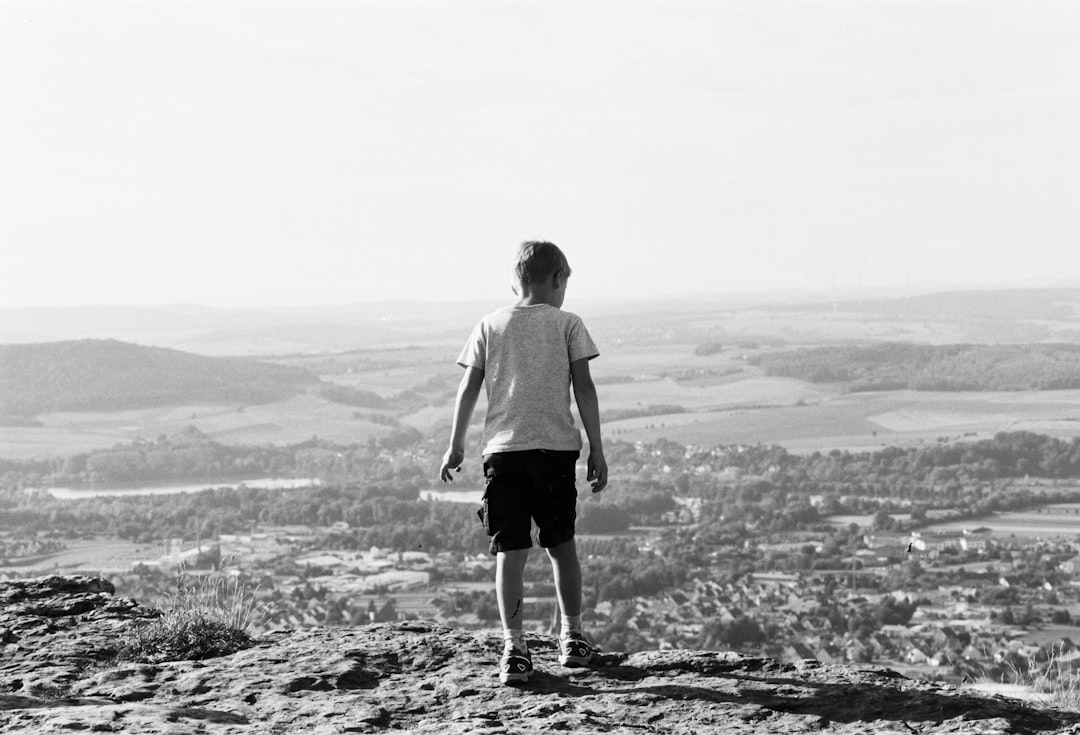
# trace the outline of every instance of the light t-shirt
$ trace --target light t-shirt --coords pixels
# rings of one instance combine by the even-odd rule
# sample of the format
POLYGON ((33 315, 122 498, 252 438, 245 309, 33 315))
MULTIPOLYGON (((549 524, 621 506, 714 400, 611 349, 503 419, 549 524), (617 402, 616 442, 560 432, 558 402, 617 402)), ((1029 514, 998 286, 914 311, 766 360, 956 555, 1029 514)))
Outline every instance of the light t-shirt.
POLYGON ((486 316, 477 324, 457 360, 459 365, 483 370, 488 404, 484 432, 484 454, 535 449, 578 451, 583 447, 580 431, 575 425, 570 406, 570 363, 580 359, 591 359, 599 354, 580 317, 549 304, 504 307, 486 316))

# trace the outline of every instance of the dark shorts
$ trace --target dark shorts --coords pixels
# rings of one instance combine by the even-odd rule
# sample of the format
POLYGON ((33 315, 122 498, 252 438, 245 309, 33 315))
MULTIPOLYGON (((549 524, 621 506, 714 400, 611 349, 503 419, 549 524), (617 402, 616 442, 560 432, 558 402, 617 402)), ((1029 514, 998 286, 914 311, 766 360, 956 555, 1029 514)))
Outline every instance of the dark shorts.
POLYGON ((576 514, 575 466, 579 453, 575 451, 529 450, 484 455, 485 490, 479 515, 490 541, 489 548, 492 554, 532 547, 531 521, 535 521, 538 531, 538 539, 540 547, 549 548, 573 539, 576 514))

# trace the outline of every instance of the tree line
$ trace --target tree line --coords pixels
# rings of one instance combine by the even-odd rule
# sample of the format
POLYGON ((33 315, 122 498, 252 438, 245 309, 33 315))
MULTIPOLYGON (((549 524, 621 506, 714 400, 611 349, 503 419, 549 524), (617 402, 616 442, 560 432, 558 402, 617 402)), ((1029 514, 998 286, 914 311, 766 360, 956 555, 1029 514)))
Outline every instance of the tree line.
POLYGON ((219 481, 273 477, 301 477, 325 480, 344 479, 378 479, 387 474, 416 474, 419 469, 395 464, 387 454, 406 449, 421 440, 421 433, 410 427, 398 425, 384 436, 364 444, 340 444, 314 437, 306 441, 287 445, 230 445, 217 442, 193 426, 171 435, 116 444, 112 448, 78 453, 65 457, 34 460, 0 460, 0 478, 6 475, 9 483, 18 481, 25 485, 51 484, 80 485, 183 481, 219 481))
POLYGON ((876 391, 905 389, 929 391, 1010 391, 1071 389, 1080 388, 1080 345, 1064 344, 981 345, 975 344, 931 345, 908 343, 881 343, 870 345, 841 345, 765 353, 749 358, 749 362, 762 368, 767 375, 797 378, 815 383, 844 383, 849 391, 876 391))
MULTIPOLYGON (((253 524, 328 526, 341 521, 353 528, 339 543, 356 547, 484 549, 486 543, 471 504, 420 501, 420 491, 432 487, 438 455, 430 441, 394 451, 365 446, 332 447, 317 441, 285 448, 226 448, 193 434, 191 445, 175 439, 164 448, 127 448, 63 461, 64 466, 9 461, 0 466, 5 490, 0 498, 0 528, 116 536, 136 540, 215 535, 250 530, 253 524), (26 493, 25 488, 43 469, 69 473, 76 478, 94 470, 96 456, 115 458, 117 451, 138 454, 148 463, 157 451, 176 455, 177 467, 205 457, 269 457, 260 469, 288 469, 327 478, 322 486, 300 490, 269 490, 243 487, 164 496, 104 497, 62 502, 45 493, 26 493)), ((596 496, 581 494, 578 528, 582 534, 619 534, 636 525, 694 528, 687 549, 706 555, 718 546, 739 544, 762 533, 802 530, 834 532, 826 517, 839 513, 910 512, 917 523, 925 520, 928 509, 947 509, 959 516, 973 516, 1040 503, 1077 501, 1076 491, 1067 487, 1043 487, 1038 494, 1014 479, 1027 476, 1058 479, 1080 477, 1080 438, 1067 440, 1016 431, 975 442, 914 448, 888 448, 871 452, 836 452, 796 455, 774 446, 689 447, 665 440, 639 445, 611 441, 607 451, 612 470, 612 492, 596 496)), ((252 464, 220 465, 208 461, 207 470, 228 466, 251 468, 252 464)))

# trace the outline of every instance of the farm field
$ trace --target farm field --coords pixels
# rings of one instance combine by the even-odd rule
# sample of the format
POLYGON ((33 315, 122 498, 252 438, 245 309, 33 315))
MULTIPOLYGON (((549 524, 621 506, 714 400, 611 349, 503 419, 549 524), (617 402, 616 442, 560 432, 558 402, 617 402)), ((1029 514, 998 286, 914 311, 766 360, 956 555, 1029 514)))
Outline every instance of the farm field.
POLYGON ((159 559, 164 551, 160 544, 141 544, 119 539, 102 539, 69 542, 69 546, 61 552, 38 558, 25 564, 8 566, 0 566, 0 577, 9 574, 27 575, 46 574, 59 570, 66 572, 75 572, 83 570, 95 573, 126 572, 137 562, 149 562, 159 559))
MULTIPOLYGON (((891 445, 912 446, 946 440, 989 438, 998 432, 1024 430, 1069 438, 1080 432, 1080 391, 941 393, 902 391, 841 394, 834 389, 793 379, 756 377, 710 385, 664 379, 598 385, 602 410, 641 409, 660 404, 681 405, 687 412, 608 421, 603 428, 610 438, 628 441, 665 439, 688 444, 778 444, 794 452, 842 450, 867 451, 891 445)), ((290 444, 318 436, 341 443, 363 443, 391 432, 391 427, 353 417, 360 410, 307 394, 274 403, 249 406, 186 406, 111 412, 42 414, 43 427, 0 427, 0 457, 15 459, 66 455, 134 440, 172 434, 192 425, 221 442, 239 444, 290 444)), ((381 372, 375 381, 363 374, 347 375, 355 387, 392 394, 421 385, 435 375, 449 377, 426 406, 399 419, 426 434, 439 435, 447 430, 459 367, 409 365, 381 372)), ((474 418, 478 424, 485 406, 482 396, 474 418)), ((470 435, 478 442, 476 428, 470 435)))
POLYGON ((989 528, 993 540, 1002 540, 1012 537, 1026 540, 1065 537, 1075 540, 1080 536, 1080 504, 1060 504, 1041 508, 1043 512, 1023 511, 994 514, 993 516, 927 525, 924 530, 936 533, 970 531, 976 528, 989 528))
POLYGON ((717 384, 703 384, 693 381, 676 381, 669 378, 628 383, 600 384, 597 388, 603 410, 610 409, 639 408, 659 404, 679 405, 691 411, 700 411, 741 406, 789 406, 799 403, 818 402, 836 395, 836 391, 828 387, 810 384, 797 379, 756 377, 717 384))
POLYGON ((747 367, 742 359, 742 354, 752 354, 753 350, 734 348, 725 349, 719 353, 706 356, 695 355, 694 351, 700 344, 695 342, 636 345, 611 344, 596 336, 600 355, 594 363, 593 371, 596 377, 615 376, 645 377, 658 375, 667 371, 715 369, 742 370, 747 367))
MULTIPOLYGON (((1080 391, 938 393, 909 391, 833 394, 818 393, 817 398, 780 405, 764 405, 759 408, 742 407, 721 410, 628 419, 607 424, 606 430, 617 438, 631 441, 664 438, 683 443, 698 444, 763 443, 780 445, 794 452, 827 451, 833 449, 865 451, 888 446, 912 446, 936 441, 943 436, 949 440, 988 438, 998 432, 1025 430, 1069 438, 1080 432, 1080 391)), ((601 402, 605 394, 606 385, 601 388, 601 402)))
POLYGON ((441 379, 449 386, 452 382, 455 386, 461 377, 461 369, 451 363, 443 366, 429 365, 401 367, 384 370, 323 376, 323 379, 334 384, 371 392, 383 398, 390 399, 399 394, 425 384, 428 380, 441 379))
POLYGON ((419 386, 434 378, 440 378, 455 382, 460 379, 461 369, 454 361, 462 345, 440 342, 399 348, 360 350, 329 355, 276 358, 272 362, 286 365, 305 368, 317 374, 327 382, 373 392, 385 398, 419 386), (337 365, 341 371, 326 370, 327 365, 337 365), (344 372, 346 366, 350 371, 344 372))
POLYGON ((389 427, 353 417, 356 408, 328 402, 312 395, 300 395, 284 401, 243 407, 231 406, 190 406, 109 412, 41 414, 42 427, 0 427, 0 457, 12 459, 64 456, 92 449, 99 449, 140 438, 152 439, 162 434, 170 435, 192 425, 220 442, 228 444, 285 444, 302 442, 315 436, 343 443, 361 443, 392 431, 389 427))

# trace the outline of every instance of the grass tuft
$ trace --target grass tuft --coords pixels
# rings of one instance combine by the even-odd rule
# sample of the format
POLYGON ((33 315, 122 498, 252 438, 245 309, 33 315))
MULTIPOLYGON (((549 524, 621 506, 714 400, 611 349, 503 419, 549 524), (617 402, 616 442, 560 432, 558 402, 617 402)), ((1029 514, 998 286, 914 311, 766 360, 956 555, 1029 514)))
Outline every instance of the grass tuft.
POLYGON ((250 588, 236 576, 226 573, 223 562, 209 574, 191 575, 183 564, 178 570, 176 581, 177 591, 170 599, 161 616, 151 621, 133 625, 117 653, 116 660, 154 663, 169 660, 199 660, 227 655, 251 646, 254 642, 253 631, 266 617, 266 609, 256 604, 254 593, 257 588, 250 588))
POLYGON ((1080 674, 1074 666, 1068 651, 1064 646, 1054 645, 1039 656, 1027 658, 1022 667, 1009 664, 1014 673, 1014 681, 1032 691, 1032 701, 1062 709, 1080 711, 1080 674))
POLYGON ((1004 692, 995 688, 1002 684, 1012 690, 1005 694, 1040 707, 1071 711, 1080 711, 1080 661, 1077 654, 1077 647, 1066 638, 1063 643, 1041 648, 1032 655, 1007 654, 999 657, 992 674, 988 672, 972 678, 971 687, 1000 694, 1004 692))

